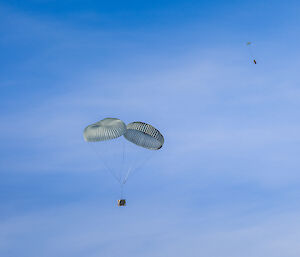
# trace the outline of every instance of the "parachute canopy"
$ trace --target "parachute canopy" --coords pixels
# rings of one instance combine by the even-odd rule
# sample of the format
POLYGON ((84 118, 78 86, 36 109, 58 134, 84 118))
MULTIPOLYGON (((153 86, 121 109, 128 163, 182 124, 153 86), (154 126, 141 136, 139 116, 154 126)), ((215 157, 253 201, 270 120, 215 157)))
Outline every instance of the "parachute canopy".
POLYGON ((150 125, 146 123, 142 122, 132 122, 127 125, 127 129, 124 135, 125 138, 129 141, 139 146, 152 150, 157 150, 161 148, 163 146, 164 142, 164 138, 163 136, 157 129, 150 125))
POLYGON ((126 132, 126 126, 124 122, 116 118, 105 118, 105 119, 87 126, 84 130, 84 137, 85 141, 90 142, 95 142, 109 140, 120 137, 121 136, 126 132))

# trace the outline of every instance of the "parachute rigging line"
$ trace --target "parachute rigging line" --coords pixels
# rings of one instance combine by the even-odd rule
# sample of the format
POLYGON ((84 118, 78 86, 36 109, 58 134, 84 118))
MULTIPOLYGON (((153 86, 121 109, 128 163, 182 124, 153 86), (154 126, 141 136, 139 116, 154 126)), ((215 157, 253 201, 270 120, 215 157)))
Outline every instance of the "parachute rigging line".
POLYGON ((248 48, 249 52, 250 55, 252 59, 254 64, 257 64, 256 58, 254 57, 252 49, 252 42, 247 42, 246 44, 248 48))

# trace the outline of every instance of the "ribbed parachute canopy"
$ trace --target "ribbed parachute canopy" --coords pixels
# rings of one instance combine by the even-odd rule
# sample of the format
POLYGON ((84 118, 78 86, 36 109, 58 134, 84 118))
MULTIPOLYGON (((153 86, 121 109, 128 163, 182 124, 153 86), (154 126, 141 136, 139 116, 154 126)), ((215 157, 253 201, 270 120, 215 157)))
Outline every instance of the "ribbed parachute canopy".
POLYGON ((139 146, 152 150, 157 150, 161 148, 163 146, 164 142, 164 138, 163 136, 157 129, 150 125, 146 123, 142 122, 132 122, 127 125, 127 129, 124 135, 125 138, 129 141, 139 146))
POLYGON ((84 130, 84 137, 85 141, 90 142, 95 142, 109 140, 120 137, 121 136, 126 132, 126 126, 124 122, 116 118, 105 118, 105 119, 87 126, 84 130))

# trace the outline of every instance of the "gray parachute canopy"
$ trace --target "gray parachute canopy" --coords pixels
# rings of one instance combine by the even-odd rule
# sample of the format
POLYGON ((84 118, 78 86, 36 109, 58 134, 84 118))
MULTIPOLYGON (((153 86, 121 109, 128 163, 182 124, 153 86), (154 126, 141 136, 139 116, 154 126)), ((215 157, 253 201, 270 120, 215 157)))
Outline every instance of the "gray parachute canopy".
POLYGON ((139 146, 152 150, 157 150, 161 148, 163 146, 164 142, 164 138, 163 136, 157 129, 150 125, 146 123, 142 122, 132 122, 127 125, 127 129, 124 135, 125 138, 129 141, 139 146))
POLYGON ((126 132, 126 126, 124 122, 116 118, 105 118, 105 119, 87 126, 84 130, 84 137, 85 141, 90 142, 96 142, 100 141, 109 140, 120 137, 121 136, 126 132))

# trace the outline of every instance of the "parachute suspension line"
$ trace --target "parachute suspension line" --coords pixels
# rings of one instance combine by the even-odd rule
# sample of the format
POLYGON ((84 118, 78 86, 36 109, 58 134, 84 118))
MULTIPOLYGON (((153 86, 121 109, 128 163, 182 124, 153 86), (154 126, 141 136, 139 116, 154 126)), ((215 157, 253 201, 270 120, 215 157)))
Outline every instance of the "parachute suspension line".
POLYGON ((133 163, 128 169, 125 176, 122 180, 122 185, 125 185, 126 182, 130 173, 133 169, 133 165, 134 167, 133 163))
POLYGON ((253 51, 252 50, 252 46, 249 45, 248 47, 249 51, 249 53, 252 59, 254 59, 253 51))
POLYGON ((122 153, 122 163, 120 171, 120 199, 123 199, 124 189, 124 176, 126 165, 125 161, 126 157, 126 145, 124 141, 123 140, 122 153))
POLYGON ((111 174, 116 180, 119 184, 121 184, 121 180, 110 167, 102 157, 101 155, 92 144, 94 143, 90 143, 88 144, 92 146, 91 147, 96 154, 98 158, 99 157, 104 165, 104 166, 109 173, 111 173, 111 174))
POLYGON ((130 165, 126 171, 124 175, 126 175, 122 178, 122 182, 120 182, 124 185, 126 182, 128 178, 128 177, 132 170, 134 170, 135 163, 137 163, 137 157, 135 157, 134 160, 132 160, 130 165))
POLYGON ((123 199, 124 185, 123 183, 120 183, 120 199, 123 199))
POLYGON ((254 64, 258 63, 256 61, 256 59, 253 54, 252 46, 252 42, 247 42, 247 44, 246 44, 248 48, 249 53, 252 59, 252 60, 254 63, 254 64))
POLYGON ((126 154, 126 146, 124 141, 123 140, 122 147, 122 163, 120 171, 120 184, 124 184, 122 182, 125 169, 126 165, 125 166, 126 162, 125 164, 126 154))
POLYGON ((136 168, 136 167, 140 166, 139 163, 142 163, 146 160, 143 160, 143 159, 139 161, 139 157, 138 156, 134 156, 133 160, 131 161, 130 165, 127 170, 122 182, 124 184, 126 183, 130 175, 136 168))
POLYGON ((138 164, 133 168, 129 169, 126 176, 123 181, 123 185, 124 184, 127 182, 128 178, 133 176, 133 174, 137 174, 135 173, 142 168, 146 163, 152 159, 155 153, 153 153, 150 155, 145 159, 138 164))
POLYGON ((118 178, 119 183, 121 184, 123 171, 124 163, 124 156, 125 152, 124 154, 125 149, 124 148, 124 144, 123 144, 122 148, 122 152, 121 150, 119 151, 113 151, 112 155, 113 157, 113 161, 119 162, 120 160, 121 162, 121 166, 120 164, 118 169, 116 169, 115 167, 114 172, 118 178))
POLYGON ((129 156, 129 154, 134 158, 130 158, 129 157, 128 162, 124 170, 124 174, 123 174, 121 182, 124 185, 125 184, 130 173, 134 168, 137 165, 134 165, 138 162, 138 158, 139 158, 137 155, 128 153, 129 156))

